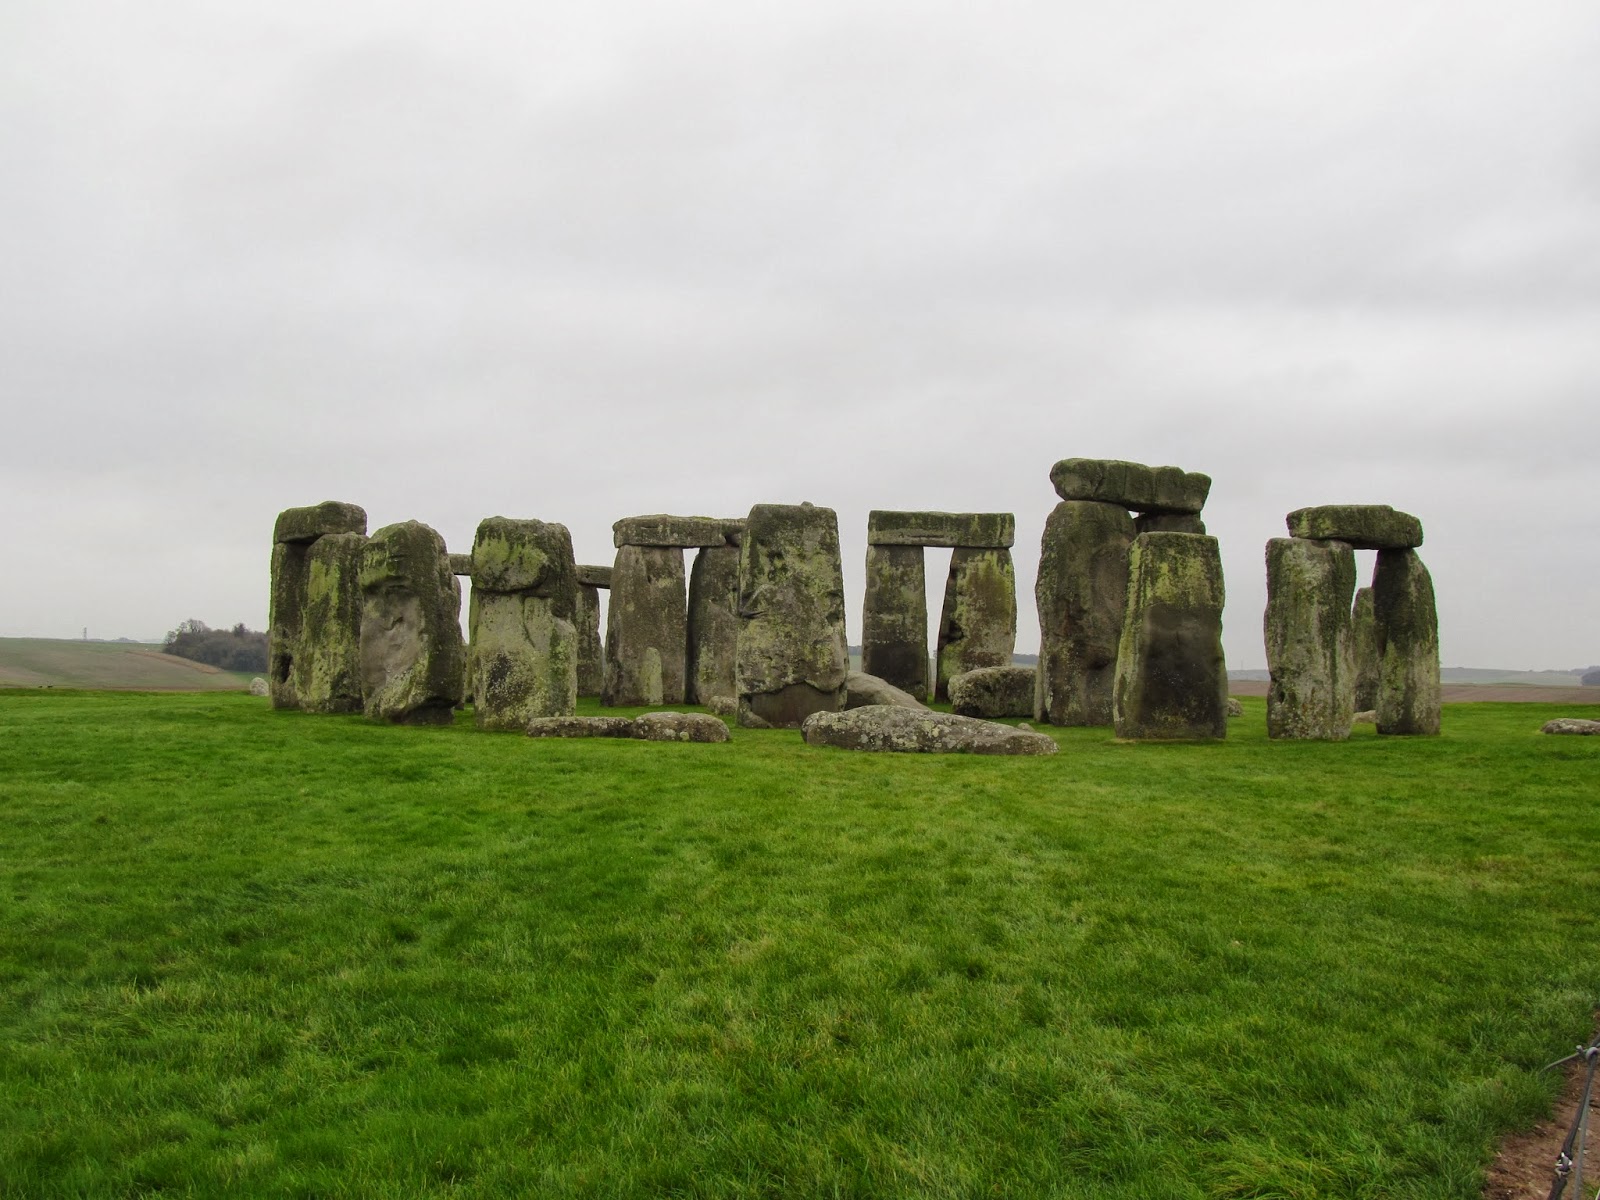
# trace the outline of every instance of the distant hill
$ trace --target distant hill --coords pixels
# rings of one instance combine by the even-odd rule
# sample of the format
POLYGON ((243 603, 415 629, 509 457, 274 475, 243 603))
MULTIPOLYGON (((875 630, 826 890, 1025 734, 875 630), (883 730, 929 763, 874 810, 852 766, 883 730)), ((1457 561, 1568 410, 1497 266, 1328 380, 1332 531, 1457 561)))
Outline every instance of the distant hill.
POLYGON ((121 690, 186 691, 246 690, 252 674, 231 672, 163 653, 159 644, 42 639, 0 638, 0 688, 52 687, 121 690))
MULTIPOLYGON (((1541 687, 1578 687, 1581 683, 1580 675, 1569 671, 1527 671, 1481 668, 1446 667, 1441 669, 1441 683, 1447 685, 1503 686, 1518 685, 1541 687)), ((1266 669, 1229 670, 1230 681, 1267 681, 1270 677, 1266 669)))

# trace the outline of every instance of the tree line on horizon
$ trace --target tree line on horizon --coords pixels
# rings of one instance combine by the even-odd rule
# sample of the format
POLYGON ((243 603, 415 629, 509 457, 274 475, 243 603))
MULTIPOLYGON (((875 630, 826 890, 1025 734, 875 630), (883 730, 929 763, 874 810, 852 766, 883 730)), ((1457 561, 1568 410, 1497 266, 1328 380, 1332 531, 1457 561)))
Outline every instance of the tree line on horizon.
POLYGON ((268 659, 267 636, 264 632, 249 630, 242 621, 231 629, 214 630, 198 619, 188 619, 167 633, 163 645, 164 653, 213 666, 223 670, 241 672, 266 672, 268 659))

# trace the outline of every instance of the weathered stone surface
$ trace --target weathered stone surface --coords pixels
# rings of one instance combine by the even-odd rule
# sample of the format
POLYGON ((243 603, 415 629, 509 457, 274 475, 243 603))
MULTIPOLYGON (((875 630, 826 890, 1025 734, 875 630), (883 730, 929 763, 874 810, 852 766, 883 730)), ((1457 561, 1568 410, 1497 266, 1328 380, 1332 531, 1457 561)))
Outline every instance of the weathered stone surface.
POLYGON ((729 742, 730 736, 727 725, 717 717, 701 713, 652 712, 639 715, 633 722, 632 736, 639 740, 714 743, 729 742))
POLYGON ((269 651, 268 691, 274 707, 321 713, 358 712, 363 707, 359 649, 362 608, 359 578, 362 548, 367 539, 360 533, 325 534, 313 542, 277 543, 273 549, 269 651))
POLYGON ((954 676, 972 670, 1010 665, 1015 645, 1017 609, 1014 567, 1009 549, 956 548, 952 553, 937 638, 936 698, 948 699, 949 680, 954 676))
POLYGON ((737 640, 736 673, 740 725, 794 728, 814 712, 840 710, 844 704, 849 666, 837 517, 832 508, 761 504, 752 507, 741 549, 739 614, 741 621, 737 640))
POLYGON ((1204 535, 1207 531, 1204 520, 1196 514, 1157 514, 1140 514, 1135 519, 1135 534, 1149 532, 1178 532, 1204 535))
POLYGON ((844 706, 846 710, 873 705, 885 705, 925 710, 927 706, 915 696, 872 674, 852 671, 847 678, 847 694, 844 706))
POLYGON ((988 755, 1044 755, 1058 753, 1058 744, 1049 736, 1004 725, 952 714, 890 706, 869 706, 842 712, 818 712, 807 718, 801 727, 804 740, 811 745, 854 750, 925 753, 966 753, 988 755))
POLYGON ((1244 716, 1244 708, 1241 702, 1237 698, 1229 697, 1226 704, 1226 714, 1228 718, 1239 718, 1244 716))
POLYGON ((1267 603, 1264 618, 1266 655, 1271 680, 1268 691, 1267 722, 1269 737, 1282 739, 1343 740, 1348 738, 1355 706, 1351 608, 1356 576, 1355 552, 1345 543, 1273 538, 1266 543, 1267 603))
POLYGON ((579 585, 575 621, 577 640, 577 695, 583 697, 597 697, 601 695, 604 683, 604 649, 600 629, 600 618, 598 588, 591 585, 579 585))
POLYGON ((1353 715, 1352 724, 1376 724, 1377 714, 1375 710, 1370 709, 1368 710, 1358 711, 1353 715))
POLYGON ((1289 533, 1296 538, 1343 541, 1356 549, 1415 549, 1424 543, 1420 519, 1386 505, 1331 505, 1302 508, 1288 514, 1286 521, 1289 533))
POLYGON ((469 573, 475 588, 491 592, 527 592, 555 600, 563 616, 570 618, 576 603, 576 569, 569 530, 559 523, 496 516, 483 519, 476 530, 469 573))
POLYGON ((1050 473, 1052 483, 1061 499, 1068 501, 1099 501, 1142 513, 1198 514, 1203 508, 1212 482, 1208 476, 1171 466, 1154 467, 1119 460, 1065 459, 1055 464, 1050 473))
POLYGON ((1113 722, 1118 737, 1131 740, 1220 739, 1226 736, 1227 675, 1221 637, 1221 619, 1225 596, 1220 555, 1215 537, 1176 533, 1151 533, 1138 536, 1130 549, 1127 608, 1118 655, 1113 701, 1113 722))
POLYGON ((536 717, 528 723, 526 732, 529 737, 557 737, 566 738, 589 737, 632 738, 634 723, 631 718, 600 716, 570 716, 536 717))
POLYGON ((930 693, 930 665, 924 555, 921 545, 867 545, 862 636, 862 672, 882 679, 918 699, 925 699, 930 693))
POLYGON ((631 546, 693 548, 737 543, 742 534, 743 524, 742 519, 650 514, 620 519, 613 524, 614 547, 631 546))
POLYGON ((1600 735, 1600 721, 1574 718, 1558 718, 1548 722, 1540 729, 1543 734, 1576 735, 1590 736, 1600 735))
POLYGON ((249 694, 256 697, 265 697, 269 696, 269 688, 266 678, 258 676, 252 679, 249 685, 249 694))
POLYGON ((737 697, 729 697, 715 696, 704 705, 711 714, 721 717, 736 717, 738 709, 737 697))
POLYGON ((453 710, 463 695, 466 654, 459 624, 460 588, 449 566, 444 541, 435 530, 414 520, 381 528, 368 539, 361 555, 360 584, 363 603, 360 642, 361 679, 364 711, 370 718, 405 724, 449 724, 453 719, 453 710))
POLYGON ((1024 717, 1033 715, 1036 690, 1036 671, 1032 667, 1012 665, 977 669, 954 676, 950 681, 949 692, 952 710, 959 715, 987 718, 1024 717))
POLYGON ((1380 653, 1372 588, 1368 586, 1357 590, 1352 610, 1351 629, 1352 653, 1354 668, 1354 706, 1357 711, 1376 710, 1381 672, 1380 653))
POLYGON ((1127 602, 1128 553, 1135 535, 1134 519, 1121 506, 1089 501, 1068 501, 1058 504, 1048 518, 1041 543, 1041 556, 1035 591, 1041 638, 1034 717, 1040 722, 1061 726, 1102 726, 1111 724, 1114 675, 1127 602))
POLYGON ((688 600, 687 698, 689 702, 707 706, 714 698, 736 698, 735 665, 738 630, 739 547, 729 543, 699 549, 689 575, 688 600))
POLYGON ((578 564, 576 568, 577 578, 580 585, 602 589, 610 589, 613 569, 611 565, 578 564))
POLYGON ((324 535, 348 533, 366 534, 367 520, 365 511, 361 506, 343 502, 325 501, 316 505, 283 510, 275 520, 274 544, 307 544, 324 535))
POLYGON ((873 510, 868 514, 868 545, 988 548, 1011 548, 1015 539, 1015 519, 1012 513, 960 513, 873 510))
POLYGON ((578 590, 571 538, 566 526, 556 523, 496 516, 480 521, 474 541, 471 569, 472 589, 469 621, 476 725, 485 730, 524 730, 533 718, 568 715, 574 711, 577 686, 578 634, 576 623, 578 590))
POLYGON ((1377 706, 1377 730, 1380 734, 1433 735, 1440 733, 1441 699, 1437 614, 1431 576, 1414 550, 1379 550, 1373 583, 1374 605, 1380 652, 1380 682, 1377 706))
POLYGON ((612 579, 605 651, 605 678, 601 702, 608 706, 637 706, 684 703, 686 695, 687 641, 686 579, 681 548, 625 545, 618 549, 612 579))
POLYGON ((452 553, 447 556, 452 573, 458 577, 470 577, 472 573, 472 554, 452 553))

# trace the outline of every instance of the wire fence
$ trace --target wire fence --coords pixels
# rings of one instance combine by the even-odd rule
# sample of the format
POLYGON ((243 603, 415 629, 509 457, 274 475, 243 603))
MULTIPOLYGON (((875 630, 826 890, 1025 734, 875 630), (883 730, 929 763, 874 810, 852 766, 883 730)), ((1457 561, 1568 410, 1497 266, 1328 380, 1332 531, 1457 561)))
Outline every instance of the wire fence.
MULTIPOLYGON (((1547 1200, 1562 1200, 1570 1188, 1574 1200, 1591 1200, 1586 1193, 1585 1172, 1585 1153, 1588 1141, 1589 1114, 1597 1070, 1600 1065, 1600 1035, 1587 1046, 1580 1046, 1575 1053, 1551 1064, 1545 1069, 1553 1069, 1577 1062, 1584 1063, 1584 1080, 1580 1099, 1573 1123, 1564 1141, 1555 1166, 1555 1176, 1547 1200)), ((1600 1200, 1600 1190, 1596 1191, 1594 1200, 1600 1200)))

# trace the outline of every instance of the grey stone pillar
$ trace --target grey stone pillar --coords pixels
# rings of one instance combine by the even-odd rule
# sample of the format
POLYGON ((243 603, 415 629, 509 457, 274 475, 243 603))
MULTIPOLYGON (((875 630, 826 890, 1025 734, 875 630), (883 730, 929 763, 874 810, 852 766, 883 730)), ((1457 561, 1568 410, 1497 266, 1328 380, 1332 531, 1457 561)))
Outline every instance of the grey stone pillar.
POLYGON ((570 532, 562 524, 494 517, 479 523, 472 555, 474 617, 472 621, 476 725, 481 729, 524 732, 533 718, 573 715, 577 688, 578 633, 576 624, 578 589, 570 532))
POLYGON ((1264 617, 1265 646, 1271 679, 1268 695, 1267 720, 1269 737, 1288 739, 1341 740, 1349 737, 1354 707, 1354 666, 1351 624, 1351 603, 1356 577, 1355 553, 1347 543, 1275 537, 1267 542, 1267 605, 1264 617))
POLYGON ((1380 655, 1380 683, 1377 702, 1377 730, 1381 734, 1438 735, 1441 726, 1438 628, 1435 597, 1430 574, 1417 553, 1411 549, 1379 549, 1373 584, 1374 609, 1380 655))
POLYGON ((1227 676, 1221 638, 1221 618, 1225 596, 1218 543, 1214 537, 1181 533, 1145 533, 1135 539, 1129 553, 1127 607, 1118 654, 1113 699, 1113 722, 1118 738, 1142 740, 1223 739, 1226 735, 1227 676))
POLYGON ((353 504, 326 502, 315 506, 285 510, 276 521, 272 554, 268 634, 269 646, 268 691, 273 707, 324 713, 361 711, 360 636, 362 603, 359 578, 366 525, 365 511, 353 504))
POLYGON ((443 538, 423 523, 410 521, 384 527, 371 536, 363 549, 360 579, 363 604, 360 643, 363 710, 370 718, 404 724, 449 724, 463 695, 466 651, 459 624, 460 590, 448 560, 443 538))
POLYGON ((578 587, 575 623, 577 628, 577 695, 581 697, 597 697, 601 695, 604 683, 604 651, 600 631, 599 588, 585 584, 578 587))
POLYGON ((947 701, 950 678, 971 670, 1011 665, 1016 633, 1016 598, 1015 575, 1011 554, 1008 549, 959 547, 953 550, 947 579, 937 642, 936 698, 947 701))
POLYGON ((687 637, 686 582, 682 547, 625 545, 618 547, 612 577, 605 652, 606 661, 602 703, 608 706, 647 706, 684 703, 686 695, 687 637))
POLYGON ((1376 710, 1380 678, 1380 653, 1372 588, 1368 586, 1357 590, 1352 613, 1352 642, 1355 678, 1353 703, 1355 711, 1364 712, 1376 710))
POLYGON ((688 592, 688 702, 703 705, 732 705, 736 698, 735 665, 739 621, 738 602, 740 546, 737 541, 699 548, 690 572, 688 592))
POLYGON ((1127 602, 1129 549, 1135 536, 1134 520, 1121 505, 1088 500, 1060 502, 1048 518, 1042 539, 1040 565, 1035 587, 1041 639, 1035 711, 1037 721, 1060 726, 1103 726, 1112 724, 1114 679, 1127 602))
POLYGON ((928 698, 930 665, 924 548, 920 545, 869 545, 866 552, 866 576, 862 631, 862 670, 903 690, 922 702, 928 698))

